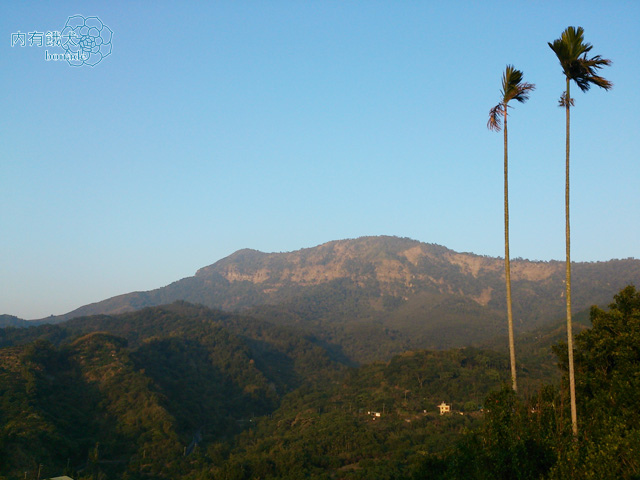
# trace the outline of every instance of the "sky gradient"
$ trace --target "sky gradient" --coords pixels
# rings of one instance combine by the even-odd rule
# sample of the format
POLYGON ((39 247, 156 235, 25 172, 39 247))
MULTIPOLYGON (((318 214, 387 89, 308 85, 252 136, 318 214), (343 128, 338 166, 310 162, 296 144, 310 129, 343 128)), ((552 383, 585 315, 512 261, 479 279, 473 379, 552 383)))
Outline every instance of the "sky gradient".
POLYGON ((568 25, 582 26, 593 51, 614 62, 601 73, 615 84, 609 93, 594 87, 587 95, 572 87, 572 260, 598 261, 640 256, 639 227, 640 75, 640 2, 550 1, 483 2, 291 1, 137 2, 3 2, 0 6, 0 92, 0 312, 31 319, 62 313, 119 294, 162 287, 245 247, 270 252, 297 250, 334 240, 371 235, 394 235, 488 256, 503 256, 503 137, 486 129, 489 109, 499 102, 501 74, 508 63, 523 71, 525 80, 538 86, 526 104, 514 104, 509 120, 511 256, 539 260, 564 259, 564 112, 556 103, 565 86, 560 64, 546 43, 555 40, 568 25), (95 66, 70 67, 65 61, 45 61, 45 47, 11 47, 12 32, 61 30, 69 16, 98 16, 113 32, 112 53, 95 66))

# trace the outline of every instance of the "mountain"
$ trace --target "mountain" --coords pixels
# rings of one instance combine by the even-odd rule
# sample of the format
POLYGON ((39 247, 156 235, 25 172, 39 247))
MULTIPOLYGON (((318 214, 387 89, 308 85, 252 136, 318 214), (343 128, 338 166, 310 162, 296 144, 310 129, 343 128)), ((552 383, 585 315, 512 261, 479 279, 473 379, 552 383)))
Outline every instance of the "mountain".
POLYGON ((65 468, 83 472, 83 478, 100 478, 98 471, 108 472, 108 478, 176 478, 189 462, 183 456, 198 443, 213 443, 231 438, 250 425, 254 417, 269 414, 277 408, 283 396, 304 384, 316 386, 328 384, 346 368, 330 360, 327 352, 312 339, 284 327, 275 326, 258 320, 181 303, 113 316, 100 315, 75 319, 61 324, 0 330, 0 478, 17 478, 28 471, 33 479, 39 462, 46 466, 43 475, 51 476, 65 468))
MULTIPOLYGON (((303 326, 329 343, 341 345, 346 355, 357 361, 369 361, 418 348, 440 349, 463 346, 486 340, 506 330, 503 259, 453 251, 442 246, 422 243, 411 239, 381 236, 328 242, 319 246, 286 253, 266 253, 244 249, 197 271, 195 275, 155 290, 125 294, 83 307, 48 321, 61 321, 80 316, 122 313, 181 300, 227 311, 243 311, 277 324, 303 326)), ((562 317, 564 310, 564 263, 558 261, 542 262, 514 259, 512 263, 512 285, 516 331, 528 331, 562 317)), ((573 264, 573 304, 576 311, 587 309, 593 304, 605 304, 615 292, 628 284, 640 284, 640 260, 627 259, 573 264)))
POLYGON ((32 323, 26 320, 24 320, 12 315, 2 314, 0 317, 0 328, 9 327, 26 327, 35 325, 35 323, 32 323))

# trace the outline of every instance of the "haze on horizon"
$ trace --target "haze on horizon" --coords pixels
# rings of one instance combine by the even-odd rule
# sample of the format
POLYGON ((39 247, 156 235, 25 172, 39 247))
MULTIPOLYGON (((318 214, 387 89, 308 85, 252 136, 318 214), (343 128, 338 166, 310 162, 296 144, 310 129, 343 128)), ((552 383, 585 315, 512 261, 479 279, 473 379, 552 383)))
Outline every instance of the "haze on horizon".
POLYGON ((571 118, 572 190, 572 260, 599 261, 640 256, 638 209, 640 199, 638 63, 640 4, 566 1, 558 4, 498 1, 481 4, 462 1, 437 4, 302 2, 179 4, 160 2, 149 8, 137 3, 66 2, 0 4, 2 89, 4 93, 0 171, 0 312, 30 319, 66 313, 78 307, 124 293, 162 287, 245 247, 267 252, 292 251, 336 240, 371 235, 393 235, 441 245, 454 250, 498 257, 503 255, 502 204, 502 137, 485 129, 489 109, 498 102, 501 76, 506 64, 514 64, 537 88, 527 103, 509 110, 511 256, 544 261, 564 258, 564 113, 556 104, 565 84, 556 57, 547 45, 569 25, 581 25, 593 51, 614 62, 603 75, 614 83, 612 91, 571 92, 576 101, 571 118), (70 15, 97 16, 113 31, 113 52, 92 68, 45 60, 45 47, 11 47, 12 33, 61 29, 70 15))

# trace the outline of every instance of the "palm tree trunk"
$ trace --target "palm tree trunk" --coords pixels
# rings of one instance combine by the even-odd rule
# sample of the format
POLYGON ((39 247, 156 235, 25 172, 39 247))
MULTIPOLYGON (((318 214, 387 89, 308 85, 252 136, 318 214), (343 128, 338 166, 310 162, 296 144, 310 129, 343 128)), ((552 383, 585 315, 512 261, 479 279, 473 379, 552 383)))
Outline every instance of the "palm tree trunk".
POLYGON ((571 311, 571 273, 570 250, 570 148, 570 79, 567 77, 566 100, 566 174, 565 199, 566 240, 566 303, 568 350, 568 360, 570 391, 571 415, 573 436, 577 437, 578 432, 576 402, 573 351, 572 316, 571 311))
POLYGON ((505 235, 505 269, 506 291, 508 323, 509 346, 511 369, 512 387, 514 391, 517 391, 515 350, 514 341, 511 290, 510 267, 509 240, 509 214, 508 191, 508 146, 507 123, 507 107, 505 104, 504 111, 504 213, 505 235))

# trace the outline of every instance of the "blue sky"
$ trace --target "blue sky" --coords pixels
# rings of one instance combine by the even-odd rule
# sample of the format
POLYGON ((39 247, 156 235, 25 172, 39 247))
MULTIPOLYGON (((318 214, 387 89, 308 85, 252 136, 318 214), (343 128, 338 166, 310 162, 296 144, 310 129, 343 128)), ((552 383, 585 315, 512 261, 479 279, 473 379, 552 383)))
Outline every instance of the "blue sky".
POLYGON ((506 64, 514 64, 537 88, 528 103, 515 105, 509 120, 510 166, 511 256, 539 260, 564 259, 564 111, 556 106, 565 83, 557 59, 548 46, 569 25, 581 25, 594 52, 614 61, 602 74, 614 83, 613 91, 571 89, 577 105, 572 111, 572 258, 579 262, 640 256, 639 228, 640 181, 639 2, 561 1, 453 2, 337 1, 91 2, 3 2, 0 6, 0 312, 31 319, 57 314, 119 294, 164 286, 245 247, 270 252, 298 250, 333 240, 370 235, 397 235, 482 255, 503 256, 502 135, 486 130, 487 111, 499 101, 500 80, 506 64), (98 16, 113 32, 112 53, 95 66, 70 67, 65 61, 45 61, 46 47, 11 47, 11 33, 62 30, 69 16, 98 16))

